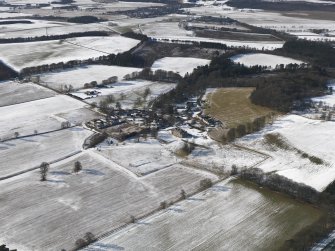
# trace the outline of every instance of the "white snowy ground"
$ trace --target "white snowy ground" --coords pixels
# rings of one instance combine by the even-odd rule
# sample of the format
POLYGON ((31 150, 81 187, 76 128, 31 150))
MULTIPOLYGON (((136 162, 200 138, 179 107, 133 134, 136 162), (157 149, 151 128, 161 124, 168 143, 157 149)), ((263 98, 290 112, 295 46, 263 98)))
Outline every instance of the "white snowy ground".
POLYGON ((179 26, 179 22, 158 22, 154 23, 150 23, 144 24, 140 26, 141 31, 148 36, 153 37, 167 36, 168 37, 177 37, 194 36, 194 35, 193 31, 188 31, 179 26))
POLYGON ((2 177, 20 172, 32 168, 39 166, 43 162, 52 162, 82 150, 83 141, 93 133, 90 131, 79 127, 75 127, 55 132, 33 136, 20 139, 16 139, 6 142, 0 143, 0 159, 2 160, 0 164, 0 177, 2 177))
POLYGON ((0 46, 0 56, 1 60, 17 71, 19 71, 26 67, 38 66, 39 65, 70 61, 71 60, 81 60, 98 57, 103 55, 115 53, 115 54, 127 51, 137 45, 141 41, 119 36, 114 36, 110 37, 89 37, 71 38, 63 40, 57 40, 37 42, 2 44, 0 46))
POLYGON ((47 73, 40 75, 41 84, 61 91, 63 85, 72 85, 74 89, 79 89, 83 88, 85 83, 89 83, 96 80, 99 85, 102 81, 107 79, 113 76, 117 76, 119 80, 122 80, 125 75, 130 74, 134 72, 138 72, 142 70, 141 68, 123 67, 118 66, 96 65, 89 65, 72 69, 55 72, 47 73))
POLYGON ((257 65, 269 67, 272 69, 275 69, 276 65, 280 65, 281 64, 285 65, 292 64, 301 64, 305 62, 298 60, 296 60, 291 58, 280 56, 268 54, 258 53, 254 53, 250 54, 241 54, 231 57, 231 59, 233 62, 242 64, 248 67, 257 65))
POLYGON ((134 80, 130 81, 124 81, 113 84, 110 85, 110 88, 105 88, 85 89, 74 92, 71 94, 81 98, 86 100, 84 101, 91 103, 95 102, 98 104, 102 100, 108 95, 113 95, 121 104, 123 108, 133 108, 137 98, 141 98, 143 102, 140 106, 145 106, 146 104, 160 95, 169 91, 175 88, 176 84, 171 83, 155 82, 144 80, 134 80), (87 91, 93 91, 95 90, 101 92, 99 95, 89 96, 84 93, 87 91), (144 102, 143 98, 144 94, 146 88, 149 88, 151 93, 144 102), (124 98, 120 97, 124 94, 124 98))
POLYGON ((300 39, 302 39, 314 41, 335 41, 335 36, 334 36, 330 34, 325 35, 323 34, 318 34, 311 32, 288 32, 291 34, 296 36, 300 39))
POLYGON ((224 181, 203 192, 171 206, 165 210, 129 226, 105 238, 94 243, 85 249, 86 251, 119 250, 145 250, 149 251, 160 250, 178 250, 182 251, 191 250, 225 250, 229 251, 238 250, 260 251, 275 250, 302 229, 315 222, 320 215, 316 209, 291 200, 285 200, 278 194, 267 194, 244 185, 237 183, 224 181))
POLYGON ((188 31, 178 26, 178 22, 160 22, 156 23, 150 23, 139 26, 140 31, 150 37, 154 38, 158 40, 168 40, 172 42, 179 41, 186 41, 193 42, 191 41, 204 42, 211 42, 225 44, 232 47, 244 47, 260 49, 271 50, 282 47, 284 42, 280 41, 244 41, 224 39, 216 39, 212 38, 196 37, 192 31, 188 31))
MULTIPOLYGON (((197 144, 193 151, 187 156, 179 161, 182 163, 201 169, 211 171, 217 173, 230 173, 232 165, 235 165, 240 168, 245 167, 250 168, 264 161, 268 156, 232 145, 223 145, 209 138, 206 132, 202 132, 196 129, 193 129, 187 126, 182 126, 181 128, 189 133, 192 137, 183 139, 184 141, 197 144)), ((181 139, 172 135, 170 129, 167 129, 158 131, 158 139, 163 140, 167 144, 164 146, 172 152, 177 152, 182 147, 183 143, 181 139)))
POLYGON ((21 175, 1 182, 0 184, 2 205, 0 209, 0 222, 1 242, 24 251, 33 249, 37 251, 72 249, 76 240, 83 237, 86 232, 91 232, 97 236, 117 228, 122 225, 129 223, 131 216, 139 217, 159 208, 162 201, 168 202, 178 199, 182 188, 189 194, 199 189, 199 181, 207 177, 216 180, 216 176, 203 172, 176 165, 140 178, 125 169, 97 154, 89 150, 51 166, 48 177, 46 182, 40 182, 38 170, 21 175), (82 163, 83 169, 79 174, 72 174, 74 163, 78 159, 82 163))
POLYGON ((173 37, 161 36, 159 37, 153 37, 159 41, 163 40, 165 43, 167 39, 169 41, 167 42, 176 43, 184 43, 184 41, 189 42, 211 42, 216 43, 225 44, 230 47, 241 48, 248 48, 262 50, 272 50, 280 48, 283 46, 284 42, 278 41, 241 41, 235 40, 215 39, 211 38, 193 37, 186 37, 188 36, 182 37, 173 37))
POLYGON ((10 35, 12 32, 21 31, 22 38, 23 37, 32 37, 36 35, 32 34, 31 35, 31 31, 43 28, 44 32, 42 35, 46 35, 46 28, 52 29, 50 28, 54 27, 65 26, 70 26, 73 24, 65 22, 49 21, 44 20, 24 19, 2 19, 1 22, 8 21, 29 21, 32 23, 20 23, 14 24, 0 25, 0 38, 8 38, 12 37, 10 35))
POLYGON ((172 71, 178 73, 182 76, 183 76, 187 73, 192 73, 193 69, 199 67, 197 66, 201 66, 206 65, 210 63, 210 60, 197 58, 187 57, 164 57, 166 58, 162 58, 155 61, 152 66, 152 70, 159 70, 157 69, 168 71, 172 71))
MULTIPOLYGON (((320 102, 320 101, 325 103, 326 105, 330 106, 334 106, 335 104, 335 91, 333 94, 329 95, 327 95, 320 97, 313 98, 312 100, 316 102, 320 102)), ((328 85, 333 88, 334 91, 335 89, 335 80, 333 80, 333 84, 328 85)))
POLYGON ((313 29, 328 29, 333 32, 335 29, 334 27, 335 21, 329 20, 322 20, 310 19, 306 18, 290 17, 284 16, 279 13, 260 10, 234 9, 228 6, 224 5, 220 6, 209 5, 205 6, 202 6, 185 9, 193 14, 200 15, 214 16, 218 17, 223 16, 229 17, 237 20, 241 22, 260 27, 278 30, 288 32, 294 32, 309 31, 313 29))
POLYGON ((28 37, 32 37, 45 36, 47 33, 49 36, 56 35, 60 35, 72 33, 94 31, 111 31, 107 24, 103 23, 81 24, 76 24, 65 22, 54 22, 41 20, 24 19, 34 22, 31 24, 18 24, 12 25, 0 26, 0 38, 7 38, 28 37))
POLYGON ((57 94, 50 90, 31 83, 19 83, 15 81, 7 81, 5 82, 0 82, 0 106, 6 106, 36 100, 55 96, 57 94))
POLYGON ((326 121, 321 121, 309 119, 298 115, 286 115, 275 121, 273 125, 269 125, 259 132, 249 135, 237 140, 237 144, 262 152, 271 156, 271 157, 257 167, 267 172, 275 172, 299 183, 303 183, 314 188, 320 192, 335 179, 335 158, 334 154, 335 144, 335 122, 326 121), (315 156, 321 158, 325 164, 318 165, 303 157, 294 150, 286 150, 277 148, 267 144, 264 139, 264 135, 269 133, 278 134, 290 145, 301 151, 306 153, 311 156, 315 156))
POLYGON ((139 176, 148 174, 168 167, 179 162, 176 156, 156 140, 151 138, 146 140, 141 139, 139 143, 135 143, 130 141, 126 141, 125 144, 121 144, 102 147, 97 153, 102 155, 139 176))
POLYGON ((33 15, 31 14, 29 14, 17 12, 0 12, 0 19, 12 18, 19 17, 28 17, 33 15))
MULTIPOLYGON (((82 108, 86 105, 82 102, 64 95, 58 95, 53 97, 33 101, 9 106, 0 107, 0 139, 13 138, 15 132, 18 132, 21 136, 34 134, 34 130, 36 130, 40 133, 62 128, 60 123, 66 120, 56 115, 73 112, 73 111, 82 108)), ((84 114, 82 119, 85 119, 84 114)))

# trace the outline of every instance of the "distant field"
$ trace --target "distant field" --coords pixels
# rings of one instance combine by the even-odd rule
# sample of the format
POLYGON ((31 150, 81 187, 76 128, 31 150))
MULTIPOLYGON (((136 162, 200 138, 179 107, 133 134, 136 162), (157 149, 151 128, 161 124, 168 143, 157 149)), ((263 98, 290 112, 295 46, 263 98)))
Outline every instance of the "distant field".
POLYGON ((209 107, 205 111, 205 113, 218 119, 224 123, 227 127, 231 128, 243 123, 250 122, 255 118, 269 114, 272 110, 268 108, 256 105, 255 105, 250 101, 249 97, 253 90, 253 88, 220 88, 209 94, 208 94, 207 98, 209 107))
POLYGON ((200 180, 206 177, 216 179, 214 175, 208 175, 177 165, 149 175, 142 178, 137 177, 116 164, 94 153, 88 151, 80 155, 51 166, 47 182, 39 182, 39 170, 31 172, 0 183, 1 196, 0 221, 0 240, 4 243, 19 250, 31 250, 40 251, 51 250, 72 249, 76 240, 83 237, 86 232, 91 232, 97 236, 130 222, 131 216, 138 217, 159 208, 161 201, 169 201, 179 198, 181 189, 189 193, 193 192, 198 189, 200 180), (71 173, 76 160, 82 161, 83 169, 78 175, 71 173))
POLYGON ((196 35, 200 37, 204 37, 220 39, 240 40, 243 41, 243 40, 250 41, 282 41, 270 34, 249 33, 243 32, 221 31, 206 29, 202 29, 204 30, 199 30, 195 31, 196 35))
POLYGON ((17 43, 7 44, 0 44, 0 58, 9 66, 18 71, 22 70, 24 68, 53 63, 66 62, 73 60, 82 60, 97 57, 104 55, 115 53, 115 54, 127 51, 137 45, 141 41, 119 36, 115 36, 111 37, 84 37, 61 40, 57 40, 37 42, 31 42, 16 44, 17 43))
POLYGON ((16 104, 35 100, 40 99, 51 97, 56 95, 56 93, 50 90, 31 83, 25 83, 21 84, 17 82, 13 81, 9 81, 11 82, 4 82, 0 83, 0 107, 3 106, 13 105, 16 104))
POLYGON ((301 230, 311 225, 321 217, 322 212, 306 204, 303 204, 266 189, 259 189, 246 183, 238 181, 228 182, 224 181, 204 192, 172 206, 165 210, 126 228, 89 246, 84 250, 97 251, 103 247, 107 250, 211 250, 225 250, 229 251, 240 250, 256 251, 279 250, 283 244, 301 230))
POLYGON ((86 24, 76 24, 65 22, 55 22, 40 20, 24 19, 31 21, 33 24, 9 25, 6 27, 1 26, 0 38, 6 39, 7 38, 11 38, 24 37, 22 38, 44 36, 47 34, 50 36, 58 35, 62 35, 72 33, 94 31, 104 31, 111 32, 110 26, 109 28, 107 24, 98 23, 86 24))
POLYGON ((172 71, 178 73, 182 76, 183 76, 187 73, 192 73, 194 69, 198 67, 199 66, 208 65, 210 62, 210 60, 198 58, 186 57, 167 57, 156 60, 152 66, 152 70, 159 70, 172 71))
POLYGON ((269 67, 274 70, 276 66, 279 65, 283 64, 284 66, 290 64, 297 64, 299 65, 305 62, 298 60, 297 60, 287 57, 280 56, 268 54, 258 53, 252 53, 248 54, 241 54, 231 57, 231 59, 233 62, 242 64, 248 67, 257 65, 269 67))

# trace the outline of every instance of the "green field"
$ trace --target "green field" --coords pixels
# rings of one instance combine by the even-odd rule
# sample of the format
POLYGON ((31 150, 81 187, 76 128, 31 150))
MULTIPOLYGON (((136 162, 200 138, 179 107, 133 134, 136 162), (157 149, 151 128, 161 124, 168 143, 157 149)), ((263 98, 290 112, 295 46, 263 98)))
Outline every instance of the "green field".
POLYGON ((220 88, 214 92, 207 95, 207 100, 208 106, 205 110, 205 113, 223 122, 225 126, 231 128, 241 124, 253 121, 255 118, 267 115, 274 111, 269 108, 264 107, 253 104, 249 98, 249 97, 253 90, 253 88, 220 88))

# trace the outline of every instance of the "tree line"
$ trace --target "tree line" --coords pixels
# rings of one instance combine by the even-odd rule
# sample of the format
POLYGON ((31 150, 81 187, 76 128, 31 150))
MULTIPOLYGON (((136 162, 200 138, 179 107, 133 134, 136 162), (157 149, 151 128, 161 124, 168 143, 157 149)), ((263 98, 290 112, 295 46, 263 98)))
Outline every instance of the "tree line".
POLYGON ((298 39, 294 40, 290 40, 285 43, 281 49, 277 49, 276 52, 282 54, 280 55, 302 58, 300 59, 308 61, 315 66, 326 67, 335 67, 335 48, 331 44, 322 42, 303 40, 298 39))
POLYGON ((96 36, 108 36, 108 33, 103 31, 88 31, 86 32, 81 32, 71 33, 59 35, 47 35, 31 37, 27 37, 7 38, 0 38, 0 44, 13 43, 21 43, 38 41, 42 41, 57 40, 71 38, 79 37, 96 36))
POLYGON ((128 51, 122 53, 105 55, 95 58, 84 60, 74 60, 66 62, 62 62, 42 65, 32 67, 28 67, 21 70, 20 75, 21 78, 34 74, 39 74, 52 71, 72 68, 84 65, 91 65, 95 64, 112 65, 130 67, 141 67, 141 68, 146 66, 144 61, 142 57, 135 55, 128 51))

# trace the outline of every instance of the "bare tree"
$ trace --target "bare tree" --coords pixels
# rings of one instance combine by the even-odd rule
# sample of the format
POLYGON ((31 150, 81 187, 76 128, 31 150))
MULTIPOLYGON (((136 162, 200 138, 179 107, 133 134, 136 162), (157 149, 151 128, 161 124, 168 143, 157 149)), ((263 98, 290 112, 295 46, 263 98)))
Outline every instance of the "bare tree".
POLYGON ((40 169, 41 181, 46 181, 47 179, 47 175, 49 168, 49 163, 45 162, 42 162, 40 166, 40 169))
POLYGON ((74 164, 73 172, 76 173, 77 173, 82 170, 82 165, 80 161, 76 161, 74 164))
POLYGON ((121 110, 122 108, 121 103, 118 101, 117 100, 115 107, 116 105, 116 109, 121 110))
POLYGON ((148 87, 144 90, 143 97, 145 100, 148 96, 149 95, 151 94, 151 89, 148 87))
POLYGON ((180 193, 181 199, 186 199, 186 194, 185 189, 184 191, 182 188, 180 193))
POLYGON ((200 180, 200 190, 205 190, 209 188, 213 185, 212 180, 208 178, 207 178, 200 180))
POLYGON ((135 223, 136 221, 136 220, 135 216, 131 215, 130 217, 130 221, 131 223, 135 223))
POLYGON ((166 201, 164 201, 160 203, 160 208, 162 209, 166 209, 167 208, 167 204, 166 201))
POLYGON ((92 243, 97 240, 97 239, 93 233, 89 232, 87 232, 84 237, 84 238, 88 244, 91 243, 92 243))
POLYGON ((68 128, 72 125, 71 124, 69 121, 65 121, 61 123, 61 128, 64 129, 68 128))

